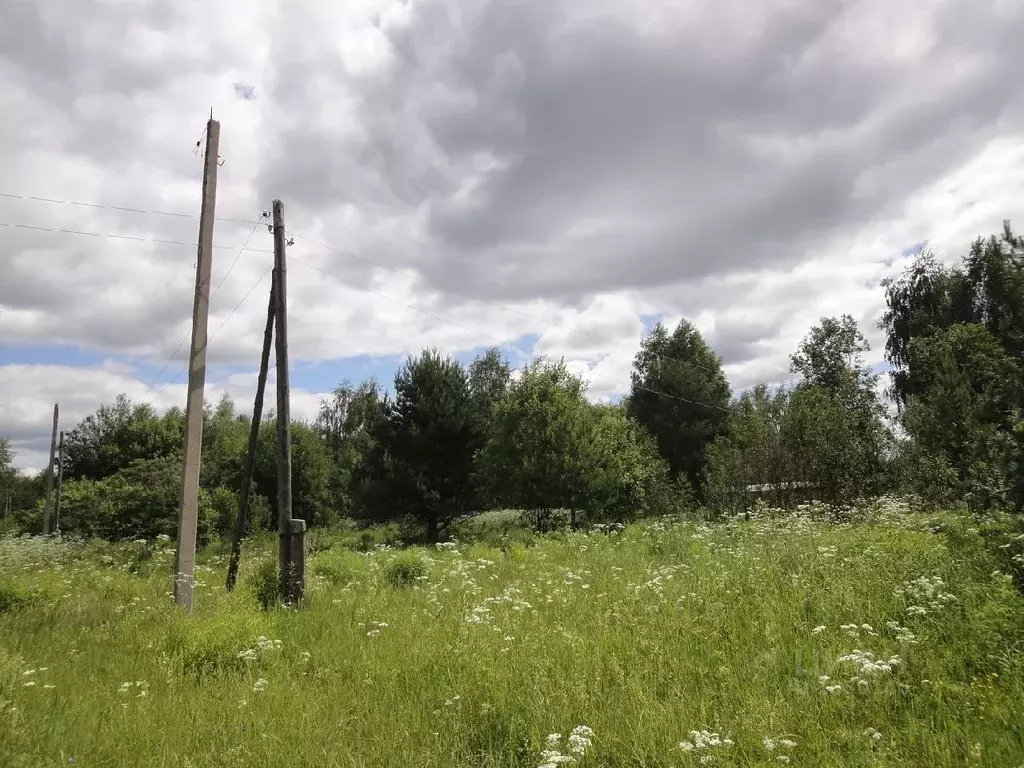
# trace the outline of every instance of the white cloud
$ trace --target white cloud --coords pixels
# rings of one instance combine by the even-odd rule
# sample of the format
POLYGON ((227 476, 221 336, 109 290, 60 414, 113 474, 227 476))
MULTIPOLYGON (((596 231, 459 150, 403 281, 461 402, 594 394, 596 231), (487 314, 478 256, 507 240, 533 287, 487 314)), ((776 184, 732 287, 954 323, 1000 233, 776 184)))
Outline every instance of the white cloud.
MULTIPOLYGON (((723 357, 733 387, 787 380, 788 354, 822 315, 853 314, 874 347, 869 362, 881 360, 879 280, 900 270, 905 247, 928 240, 943 258, 954 259, 975 235, 997 231, 1004 218, 1020 218, 1024 187, 1019 39, 1024 5, 990 0, 823 2, 774 0, 755 8, 735 0, 708 5, 634 2, 489 4, 471 0, 370 0, 342 4, 268 1, 145 5, 0 0, 0 95, 18 120, 0 123, 1 192, 190 214, 182 217, 0 197, 0 223, 194 243, 202 162, 192 152, 211 105, 222 124, 217 215, 249 220, 283 198, 290 233, 289 328, 293 363, 413 353, 428 345, 455 352, 536 335, 533 352, 563 357, 590 380, 592 398, 624 393, 645 317, 690 318, 723 357)), ((0 337, 7 346, 68 345, 159 368, 189 332, 194 274, 193 247, 1 227, 0 337)), ((49 408, 59 398, 68 425, 122 391, 142 400, 153 396, 133 368, 0 365, 0 432, 13 435, 27 457, 48 443, 49 408)), ((211 303, 209 361, 255 367, 262 341, 271 237, 261 225, 211 303)), ((217 221, 214 286, 220 282, 252 228, 251 224, 217 221)), ((230 390, 241 408, 251 401, 251 376, 209 383, 208 397, 230 390)), ((317 395, 296 391, 294 413, 312 413, 317 395)), ((159 396, 161 407, 184 402, 180 383, 159 396)))
MULTIPOLYGON (((174 406, 185 408, 186 384, 173 384, 165 388, 159 385, 152 389, 129 367, 117 362, 107 362, 96 366, 78 367, 58 365, 0 365, 0 391, 10 393, 6 401, 0 402, 0 421, 4 434, 10 436, 15 456, 15 465, 24 469, 39 469, 47 465, 53 405, 59 403, 60 428, 68 432, 103 403, 111 404, 121 392, 134 401, 151 403, 160 413, 174 406)), ((214 404, 225 394, 232 396, 238 412, 251 414, 256 382, 256 374, 248 375, 233 375, 222 381, 208 382, 205 391, 206 399, 214 404)), ((294 419, 314 420, 317 414, 321 397, 326 394, 292 389, 291 412, 294 419)), ((264 410, 273 410, 275 376, 270 371, 264 410)))

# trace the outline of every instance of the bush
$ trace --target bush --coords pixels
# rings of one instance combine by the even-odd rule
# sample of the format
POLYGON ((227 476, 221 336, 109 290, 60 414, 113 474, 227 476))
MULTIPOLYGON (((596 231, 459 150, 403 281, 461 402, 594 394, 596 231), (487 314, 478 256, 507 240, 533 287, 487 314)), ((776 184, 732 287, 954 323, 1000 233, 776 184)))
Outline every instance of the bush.
POLYGON ((185 673, 200 679, 241 671, 248 662, 240 654, 253 644, 254 640, 266 631, 256 615, 222 614, 214 617, 182 617, 172 626, 167 639, 167 648, 170 656, 178 661, 185 673))
POLYGON ((427 565, 418 555, 411 553, 401 553, 386 566, 386 576, 389 583, 396 587, 407 587, 427 578, 428 570, 427 565))
POLYGON ((31 594, 10 584, 0 584, 0 614, 9 613, 13 612, 27 605, 31 600, 31 594))
POLYGON ((335 560, 315 560, 312 564, 311 568, 313 575, 325 581, 333 586, 342 586, 351 582, 354 578, 354 570, 346 563, 335 560))
POLYGON ((282 599, 279 570, 276 562, 270 559, 261 561, 255 573, 248 578, 248 583, 255 594, 257 601, 263 610, 269 610, 280 603, 282 599))

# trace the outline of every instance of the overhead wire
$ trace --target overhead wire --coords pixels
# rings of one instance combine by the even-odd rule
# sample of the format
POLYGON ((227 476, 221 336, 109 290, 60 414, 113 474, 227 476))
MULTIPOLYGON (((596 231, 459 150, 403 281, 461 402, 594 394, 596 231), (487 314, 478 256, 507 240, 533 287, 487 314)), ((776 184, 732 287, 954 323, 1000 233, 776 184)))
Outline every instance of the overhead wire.
MULTIPOLYGON (((197 248, 199 244, 159 238, 151 238, 104 232, 92 232, 62 228, 52 228, 26 224, 22 223, 0 222, 0 227, 4 227, 51 233, 109 238, 166 245, 182 246, 192 248, 197 248)), ((253 252, 274 253, 269 249, 248 248, 243 246, 242 250, 253 252)), ((236 250, 236 246, 213 245, 213 249, 236 250)))
MULTIPOLYGON (((467 292, 454 289, 446 289, 450 293, 542 323, 622 348, 627 348, 627 345, 603 335, 573 327, 502 303, 484 299, 467 292)), ((106 205, 76 201, 0 192, 0 197, 132 212, 186 218, 198 218, 198 214, 189 214, 106 205)), ((394 267, 294 232, 289 230, 290 236, 344 256, 394 273, 419 282, 427 282, 423 276, 394 267)), ((6 225, 0 222, 0 225, 95 236, 116 237, 169 244, 187 245, 183 242, 149 239, 105 233, 92 233, 67 230, 54 230, 26 225, 6 225)), ((656 359, 689 366, 710 373, 716 373, 714 369, 690 360, 683 360, 650 351, 650 356, 656 359)), ((214 217, 219 221, 259 225, 266 214, 256 221, 234 218, 214 217)), ((254 252, 273 252, 265 249, 248 249, 254 252)), ((220 249, 226 246, 213 246, 220 249)))
MULTIPOLYGON (((371 293, 441 322, 496 342, 501 346, 511 345, 510 341, 501 339, 411 304, 402 301, 375 289, 362 286, 335 273, 289 255, 290 260, 365 292, 371 293)), ((555 327, 623 348, 627 345, 602 335, 580 329, 503 304, 483 299, 463 291, 451 290, 454 294, 555 327)), ((160 244, 197 247, 197 244, 158 238, 146 238, 115 233, 95 232, 13 223, 0 222, 0 227, 7 227, 54 233, 113 238, 160 244)), ((194 214, 189 214, 109 205, 0 192, 0 197, 136 213, 185 218, 199 218, 194 214)), ((289 230, 290 236, 336 253, 403 276, 419 282, 426 281, 422 276, 396 268, 296 233, 289 230)), ((258 227, 266 217, 265 211, 257 220, 250 220, 216 216, 217 221, 252 224, 252 228, 226 272, 211 295, 211 301, 218 292, 244 252, 274 253, 272 249, 249 248, 248 244, 258 227)), ((670 394, 639 385, 634 382, 632 386, 636 389, 690 404, 730 412, 734 409, 670 394)), ((209 344, 242 305, 271 270, 267 269, 206 342, 209 344)), ((651 352, 651 357, 714 373, 715 370, 697 363, 651 352)), ((186 334, 154 379, 147 387, 150 391, 180 351, 191 334, 186 334)), ((188 364, 155 394, 161 394, 187 370, 188 364)), ((621 380, 589 370, 590 375, 620 384, 621 380)), ((235 249, 231 246, 213 245, 214 249, 235 249)))
MULTIPOLYGON (((28 201, 58 204, 141 214, 147 214, 178 218, 199 219, 199 214, 146 209, 131 207, 102 204, 80 201, 10 193, 6 192, 0 192, 0 197, 28 201)), ((215 221, 245 224, 260 223, 255 221, 230 217, 214 216, 215 221)))
MULTIPOLYGON (((267 268, 215 330, 208 338, 205 346, 208 347, 219 333, 258 287, 272 270, 272 268, 267 268)), ((181 375, 189 369, 187 363, 175 376, 161 387, 155 394, 158 395, 165 391, 168 387, 177 382, 181 375)))
MULTIPOLYGON (((238 261, 243 251, 245 251, 256 230, 265 218, 267 214, 264 212, 254 224, 231 264, 210 296, 208 301, 212 302, 215 297, 238 261)), ((169 365, 174 359, 192 333, 187 332, 170 357, 165 363, 154 379, 147 387, 151 392, 156 383, 166 370, 169 365)), ((231 317, 248 297, 255 288, 255 284, 235 309, 229 315, 227 319, 231 317)), ((157 394, 162 393, 170 384, 166 384, 157 394)), ((256 283, 257 286, 266 274, 265 272, 256 283)), ((181 374, 180 371, 172 381, 176 381, 181 374)), ((220 328, 216 331, 219 332, 220 328)))

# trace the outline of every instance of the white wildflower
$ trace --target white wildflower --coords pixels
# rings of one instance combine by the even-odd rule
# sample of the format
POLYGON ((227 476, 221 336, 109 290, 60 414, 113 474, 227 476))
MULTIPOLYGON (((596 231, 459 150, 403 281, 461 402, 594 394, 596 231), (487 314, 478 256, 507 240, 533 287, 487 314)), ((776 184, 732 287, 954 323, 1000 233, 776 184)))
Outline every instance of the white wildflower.
POLYGON ((259 678, 255 683, 252 690, 255 692, 263 692, 267 690, 269 684, 267 680, 263 678, 259 678))

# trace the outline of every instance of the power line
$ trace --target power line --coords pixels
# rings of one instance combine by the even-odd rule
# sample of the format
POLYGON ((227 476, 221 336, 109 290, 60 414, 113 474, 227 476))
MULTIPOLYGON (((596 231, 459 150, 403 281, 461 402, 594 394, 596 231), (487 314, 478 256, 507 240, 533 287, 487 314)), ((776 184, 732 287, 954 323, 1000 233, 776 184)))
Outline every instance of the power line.
MULTIPOLYGON (((445 323, 496 342, 501 346, 511 345, 509 341, 500 339, 490 334, 463 325, 457 322, 394 298, 382 292, 372 289, 363 288, 354 282, 329 271, 306 262, 294 256, 289 255, 289 259, 308 268, 352 286, 358 290, 376 294, 387 300, 445 323)), ((656 390, 636 384, 631 384, 637 389, 657 395, 690 404, 728 412, 734 411, 735 409, 685 398, 656 390)), ((588 371, 588 375, 592 375, 619 384, 623 382, 612 377, 592 371, 588 371)))
MULTIPOLYGON (((210 344, 227 323, 232 318, 260 284, 272 270, 272 267, 268 267, 257 280, 208 339, 206 346, 210 344)), ((172 384, 176 383, 182 374, 186 372, 188 368, 187 363, 175 376, 158 390, 156 394, 159 395, 164 391, 172 384)))
MULTIPOLYGON (((543 323, 623 348, 629 348, 625 344, 595 333, 578 329, 546 318, 528 313, 511 306, 486 300, 465 292, 446 288, 448 292, 468 298, 479 303, 498 308, 543 323)), ((422 276, 402 270, 303 236, 290 231, 291 236, 345 256, 395 273, 419 282, 426 282, 422 276)), ((656 353, 650 351, 651 356, 658 359, 690 366, 709 373, 718 373, 716 370, 692 361, 683 360, 656 353)))
MULTIPOLYGON (((502 347, 511 343, 402 301, 374 289, 365 288, 350 280, 291 256, 289 258, 309 268, 352 286, 358 290, 373 293, 385 299, 442 322, 494 341, 502 347)), ((180 218, 197 218, 196 214, 180 213, 101 204, 0 192, 0 197, 30 201, 180 218)), ((120 239, 166 245, 175 245, 195 248, 197 244, 158 238, 149 238, 113 233, 102 233, 60 228, 51 228, 25 224, 0 222, 0 227, 16 228, 43 232, 120 239)), ((573 327, 496 302, 491 302, 462 291, 450 290, 451 293, 543 323, 623 348, 628 346, 605 336, 573 327)), ((426 282, 423 277, 291 232, 293 237, 348 257, 420 282, 426 282)), ((248 244, 256 230, 266 217, 265 211, 256 221, 224 217, 214 217, 219 221, 252 224, 252 229, 211 296, 211 300, 220 289, 244 251, 267 253, 274 253, 269 249, 249 248, 248 244)), ((729 412, 734 409, 684 398, 633 384, 636 389, 687 403, 729 412)), ((652 352, 654 358, 689 366, 711 373, 719 372, 692 361, 678 359, 652 352)), ((269 268, 251 288, 209 339, 208 344, 237 311, 268 273, 269 268)), ((150 390, 176 356, 188 338, 187 334, 149 386, 150 390)), ((158 395, 178 379, 187 370, 187 366, 159 390, 158 395)), ((592 371, 587 371, 591 375, 618 383, 617 379, 592 371)), ((233 246, 213 245, 220 249, 234 249, 233 246)))
MULTIPOLYGON (((558 328, 623 348, 627 345, 605 336, 580 329, 500 303, 486 300, 464 291, 445 289, 451 293, 558 328)), ((0 192, 0 197, 15 199, 61 204, 128 212, 186 218, 197 218, 197 214, 170 212, 100 204, 0 192)), ((317 246, 419 282, 427 282, 422 276, 403 270, 289 231, 291 236, 317 246)), ((81 232, 70 230, 55 230, 27 225, 6 225, 0 222, 0 226, 11 226, 42 231, 132 239, 165 244, 187 245, 178 241, 173 241, 139 238, 121 235, 81 232)), ((709 373, 717 373, 716 370, 692 361, 679 359, 651 352, 653 358, 690 366, 709 373)), ((256 221, 222 217, 214 217, 220 221, 258 225, 264 219, 263 215, 256 221)), ((248 249, 252 251, 272 253, 272 250, 248 249)), ((213 246, 221 248, 226 246, 213 246)))
POLYGON ((214 290, 210 297, 210 301, 214 298, 237 263, 243 252, 257 229, 266 217, 266 212, 263 212, 257 221, 253 223, 252 228, 229 267, 214 290))
MULTIPOLYGON (((217 294, 236 264, 258 227, 267 214, 264 212, 254 224, 246 239, 226 272, 214 290, 209 299, 211 302, 217 294)), ((185 343, 189 338, 191 332, 187 332, 170 357, 165 363, 154 379, 147 387, 151 391, 156 382, 163 374, 169 365, 174 359, 185 343)), ((245 298, 248 298, 248 293, 245 298)), ((166 385, 161 391, 166 388, 166 385)))
MULTIPOLYGON (((130 207, 108 205, 88 202, 0 192, 0 197, 19 200, 76 206, 95 209, 103 209, 121 212, 156 215, 169 217, 195 219, 199 218, 198 214, 145 209, 130 207)), ((248 224, 259 223, 249 220, 227 217, 214 217, 214 221, 248 224)))
MULTIPOLYGON (((110 238, 167 245, 185 246, 191 248, 197 248, 199 244, 181 241, 133 236, 114 233, 103 233, 66 229, 49 228, 19 223, 0 222, 0 227, 4 227, 51 233, 110 238)), ((253 252, 272 253, 273 250, 243 247, 242 250, 253 252)), ((236 246, 213 245, 213 248, 218 249, 234 250, 236 246)))

